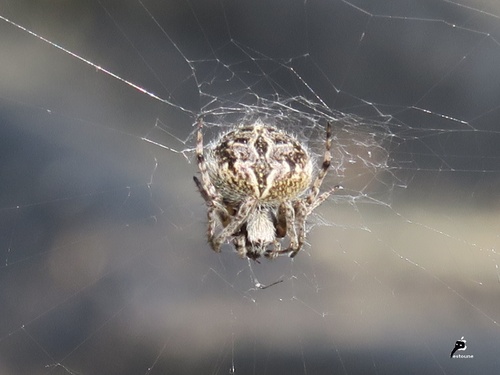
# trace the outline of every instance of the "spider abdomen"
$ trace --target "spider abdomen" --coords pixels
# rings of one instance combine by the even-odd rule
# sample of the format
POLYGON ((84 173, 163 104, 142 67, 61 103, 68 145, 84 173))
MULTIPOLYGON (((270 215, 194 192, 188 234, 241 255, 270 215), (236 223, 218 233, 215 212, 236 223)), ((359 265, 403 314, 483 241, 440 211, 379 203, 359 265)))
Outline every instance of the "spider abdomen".
POLYGON ((214 186, 222 196, 233 202, 238 202, 250 196, 256 198, 263 203, 273 203, 298 197, 310 187, 312 175, 312 161, 306 148, 292 136, 273 127, 258 122, 253 125, 244 126, 223 135, 215 145, 207 154, 207 163, 210 177, 214 186))

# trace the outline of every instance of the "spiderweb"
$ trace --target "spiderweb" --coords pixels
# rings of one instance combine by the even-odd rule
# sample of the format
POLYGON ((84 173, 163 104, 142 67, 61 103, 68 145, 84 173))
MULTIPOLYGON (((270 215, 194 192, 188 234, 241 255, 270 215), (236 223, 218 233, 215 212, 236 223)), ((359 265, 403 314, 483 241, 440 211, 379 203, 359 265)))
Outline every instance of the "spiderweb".
POLYGON ((492 1, 191 1, 179 2, 139 1, 37 2, 0 0, 1 193, 0 198, 0 374, 130 374, 199 373, 215 374, 489 373, 498 368, 499 332, 499 178, 500 8, 492 1), (324 190, 340 183, 345 189, 332 195, 310 218, 306 245, 292 261, 288 256, 258 264, 238 257, 228 245, 219 255, 211 251, 205 240, 206 209, 191 180, 198 168, 193 161, 197 117, 204 116, 207 143, 236 124, 262 120, 289 131, 308 144, 320 164, 326 122, 333 125, 333 167, 323 185, 324 190), (449 358, 458 340, 467 346, 455 352, 461 358, 449 358))

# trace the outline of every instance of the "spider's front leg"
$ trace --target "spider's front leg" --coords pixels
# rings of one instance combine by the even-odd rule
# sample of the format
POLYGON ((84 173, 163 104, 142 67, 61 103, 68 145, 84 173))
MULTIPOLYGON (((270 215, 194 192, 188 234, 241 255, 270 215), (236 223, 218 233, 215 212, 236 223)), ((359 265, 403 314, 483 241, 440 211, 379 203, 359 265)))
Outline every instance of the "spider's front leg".
MULTIPOLYGON (((289 254, 289 256, 293 258, 301 248, 305 240, 305 228, 306 208, 304 201, 297 201, 293 206, 289 203, 282 202, 278 210, 276 230, 277 234, 277 237, 284 237, 285 235, 284 230, 290 239, 290 244, 288 248, 284 250, 280 250, 280 245, 275 247, 274 251, 270 252, 268 256, 272 259, 280 254, 289 254)), ((279 244, 278 239, 274 242, 279 244)))
POLYGON ((214 208, 216 207, 212 205, 208 207, 207 216, 208 220, 207 231, 207 235, 208 241, 212 249, 216 252, 220 252, 220 244, 215 243, 215 229, 217 222, 221 215, 217 208, 214 208))
POLYGON ((281 242, 277 239, 276 238, 273 242, 273 249, 271 250, 266 251, 265 256, 266 257, 269 259, 274 259, 278 257, 279 255, 283 253, 283 252, 281 249, 281 242))
POLYGON ((207 217, 208 221, 207 230, 207 235, 208 241, 212 248, 216 252, 220 252, 220 245, 217 245, 214 241, 215 234, 215 230, 217 222, 221 222, 224 226, 227 222, 229 217, 229 213, 222 203, 219 202, 220 198, 216 195, 211 195, 207 190, 199 179, 195 175, 193 179, 201 195, 205 201, 208 208, 207 211, 207 217))
POLYGON ((217 236, 213 239, 211 243, 213 248, 220 249, 220 246, 234 235, 236 231, 240 228, 247 219, 250 212, 254 210, 257 202, 256 198, 247 198, 240 206, 238 210, 234 216, 230 216, 226 225, 217 236))
POLYGON ((241 234, 236 235, 233 240, 233 244, 236 250, 241 258, 245 258, 247 255, 246 243, 246 239, 245 235, 240 233, 241 234))
POLYGON ((288 253, 290 252, 290 248, 283 250, 281 248, 281 244, 280 240, 284 238, 288 234, 290 238, 294 235, 289 232, 294 231, 293 218, 294 214, 293 209, 289 204, 282 202, 278 207, 273 221, 275 232, 275 237, 273 242, 272 249, 266 251, 265 256, 269 259, 276 259, 279 255, 288 253), (290 217, 292 217, 292 221, 290 221, 290 217))
POLYGON ((306 228, 307 210, 306 203, 302 200, 300 200, 295 203, 294 208, 295 216, 295 220, 293 224, 295 228, 296 234, 295 242, 296 246, 295 248, 291 246, 290 249, 290 256, 291 258, 295 257, 302 247, 305 241, 306 228))

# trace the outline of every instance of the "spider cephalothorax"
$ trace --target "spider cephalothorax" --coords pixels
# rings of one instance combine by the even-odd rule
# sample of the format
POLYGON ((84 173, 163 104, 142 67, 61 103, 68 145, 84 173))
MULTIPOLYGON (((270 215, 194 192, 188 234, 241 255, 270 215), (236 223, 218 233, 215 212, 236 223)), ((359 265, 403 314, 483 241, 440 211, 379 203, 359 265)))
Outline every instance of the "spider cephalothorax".
POLYGON ((305 222, 309 214, 330 195, 331 191, 318 195, 320 187, 330 165, 331 125, 327 124, 325 151, 321 167, 314 180, 314 165, 307 147, 291 135, 258 121, 251 125, 240 126, 224 134, 204 152, 203 147, 202 122, 200 119, 198 129, 196 153, 201 179, 193 178, 208 207, 208 240, 213 249, 218 252, 224 242, 231 241, 240 255, 254 260, 263 255, 273 258, 281 254, 289 253, 291 257, 295 256, 305 242, 305 222), (290 243, 287 249, 281 250, 281 240, 288 235, 290 243))

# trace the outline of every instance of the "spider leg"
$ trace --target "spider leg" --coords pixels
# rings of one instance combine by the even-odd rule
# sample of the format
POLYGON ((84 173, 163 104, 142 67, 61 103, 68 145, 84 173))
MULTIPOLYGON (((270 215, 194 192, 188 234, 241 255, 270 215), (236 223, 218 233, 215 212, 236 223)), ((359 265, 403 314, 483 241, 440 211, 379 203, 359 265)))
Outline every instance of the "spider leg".
POLYGON ((305 241, 306 229, 305 225, 308 214, 306 206, 303 201, 299 201, 294 205, 295 217, 294 228, 295 226, 297 231, 296 236, 297 236, 296 241, 296 247, 289 246, 291 251, 289 256, 292 258, 296 256, 299 251, 302 247, 305 241))
POLYGON ((208 221, 207 233, 208 241, 215 252, 220 252, 220 243, 217 242, 215 236, 215 229, 218 222, 222 222, 222 225, 226 225, 229 220, 229 214, 226 208, 222 202, 217 192, 210 179, 203 151, 203 132, 202 134, 203 122, 201 118, 198 121, 198 126, 196 150, 196 157, 201 177, 201 181, 195 176, 192 177, 202 197, 205 201, 208 207, 207 213, 208 221))
POLYGON ((228 223, 217 236, 213 239, 212 244, 213 247, 218 248, 229 238, 238 230, 245 221, 251 211, 255 208, 257 201, 255 198, 248 198, 239 208, 236 214, 229 219, 228 223))
POLYGON ((207 213, 208 221, 207 231, 207 235, 208 241, 212 248, 215 252, 220 252, 220 245, 216 246, 218 245, 214 242, 215 233, 215 229, 217 221, 217 216, 219 216, 217 210, 214 206, 209 206, 207 213))
POLYGON ((286 236, 287 232, 287 231, 286 208, 284 204, 280 204, 278 208, 277 214, 275 217, 275 224, 274 222, 275 227, 276 237, 280 238, 284 238, 286 236))
POLYGON ((239 235, 234 237, 233 242, 233 244, 236 250, 241 258, 245 258, 247 256, 246 241, 245 236, 242 234, 239 235))
POLYGON ((270 251, 266 253, 266 257, 270 259, 273 259, 278 257, 278 255, 282 254, 281 246, 281 242, 277 239, 273 241, 273 250, 270 251))
POLYGON ((340 185, 336 185, 328 191, 323 193, 319 196, 310 204, 308 208, 307 215, 308 215, 322 203, 332 194, 339 190, 341 190, 344 188, 340 185))
POLYGON ((327 174, 329 168, 331 164, 331 154, 330 150, 331 148, 331 144, 332 128, 330 123, 328 121, 326 128, 325 153, 324 152, 323 162, 320 170, 311 188, 311 191, 309 195, 306 199, 308 205, 311 206, 314 202, 318 195, 323 181, 327 174))
POLYGON ((198 190, 200 193, 202 197, 207 203, 208 204, 210 204, 211 200, 211 198, 209 194, 200 181, 196 176, 193 176, 193 179, 196 185, 198 190))
POLYGON ((287 234, 290 239, 290 243, 289 248, 285 251, 295 251, 298 247, 298 241, 296 229, 296 224, 295 226, 296 220, 295 211, 291 204, 283 202, 280 208, 284 207, 286 223, 286 230, 287 234))
POLYGON ((266 251, 265 256, 269 259, 274 259, 283 253, 280 240, 286 236, 287 232, 286 207, 282 203, 278 208, 277 213, 274 218, 275 234, 275 240, 273 241, 273 245, 272 250, 266 251))
POLYGON ((201 183, 198 178, 194 177, 194 180, 202 196, 207 202, 212 200, 218 197, 216 190, 211 181, 209 175, 203 150, 203 132, 202 134, 203 122, 201 118, 198 121, 197 142, 195 151, 196 155, 197 162, 201 177, 201 183))
POLYGON ((265 253, 265 257, 269 259, 274 259, 284 252, 281 249, 281 242, 277 239, 273 241, 273 250, 269 250, 265 253))
MULTIPOLYGON (((305 222, 307 210, 303 201, 297 201, 293 206, 289 203, 283 202, 280 206, 278 212, 278 217, 283 216, 285 217, 286 227, 286 233, 290 239, 290 244, 288 248, 282 251, 280 248, 276 249, 269 253, 268 257, 275 257, 281 254, 285 254, 290 253, 290 257, 294 257, 301 248, 305 240, 305 222)), ((279 242, 277 239, 275 242, 279 242)))

